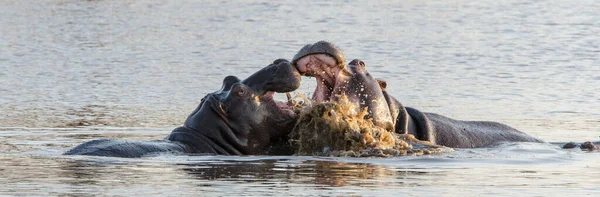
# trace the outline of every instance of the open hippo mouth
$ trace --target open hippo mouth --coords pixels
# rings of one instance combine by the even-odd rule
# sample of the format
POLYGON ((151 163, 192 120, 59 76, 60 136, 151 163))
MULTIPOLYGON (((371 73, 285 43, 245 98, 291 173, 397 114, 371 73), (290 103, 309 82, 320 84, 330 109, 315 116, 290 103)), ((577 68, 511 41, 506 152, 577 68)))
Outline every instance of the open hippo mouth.
POLYGON ((292 63, 298 70, 301 75, 315 77, 317 82, 317 86, 313 94, 313 100, 317 102, 329 101, 334 99, 335 94, 334 91, 348 82, 351 74, 349 70, 345 66, 345 58, 341 50, 332 44, 324 41, 321 41, 314 44, 310 44, 303 47, 295 56, 292 63))
POLYGON ((278 125, 282 127, 287 127, 297 120, 298 116, 289 104, 291 97, 288 93, 297 89, 301 83, 301 77, 297 69, 284 59, 276 60, 270 65, 262 69, 250 76, 242 82, 255 96, 254 99, 266 116, 266 121, 270 122, 269 124, 278 125), (287 95, 288 101, 278 101, 274 98, 276 93, 284 93, 287 95))
POLYGON ((289 93, 286 93, 287 99, 289 100, 285 101, 279 101, 275 100, 274 95, 275 97, 275 92, 273 91, 268 91, 263 94, 259 96, 258 97, 259 101, 266 106, 266 108, 270 113, 272 117, 279 119, 289 120, 293 119, 294 120, 298 118, 298 114, 295 113, 292 106, 290 106, 290 101, 291 97, 289 93))

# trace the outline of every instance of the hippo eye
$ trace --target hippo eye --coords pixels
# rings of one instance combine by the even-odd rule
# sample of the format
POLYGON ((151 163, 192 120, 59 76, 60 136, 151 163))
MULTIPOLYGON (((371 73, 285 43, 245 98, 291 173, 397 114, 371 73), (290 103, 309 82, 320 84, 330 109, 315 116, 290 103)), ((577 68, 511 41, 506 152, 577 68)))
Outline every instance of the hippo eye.
POLYGON ((247 92, 246 91, 242 89, 243 90, 240 90, 237 92, 238 96, 242 97, 246 95, 247 92))

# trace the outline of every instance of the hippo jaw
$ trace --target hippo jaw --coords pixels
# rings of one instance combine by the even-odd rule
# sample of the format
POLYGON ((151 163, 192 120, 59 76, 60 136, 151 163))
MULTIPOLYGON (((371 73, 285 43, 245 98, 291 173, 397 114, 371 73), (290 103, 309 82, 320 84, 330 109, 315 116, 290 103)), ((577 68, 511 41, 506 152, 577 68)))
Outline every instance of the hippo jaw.
POLYGON ((274 63, 258 71, 243 81, 234 76, 229 76, 224 79, 221 90, 207 95, 195 111, 187 119, 184 126, 209 139, 211 146, 218 146, 219 154, 256 154, 264 151, 272 139, 290 133, 298 117, 285 102, 275 101, 273 97, 276 92, 291 92, 300 86, 300 75, 290 63, 284 60, 276 60, 274 63))
POLYGON ((217 111, 234 131, 239 134, 240 139, 247 137, 249 141, 255 140, 247 145, 255 143, 262 144, 270 139, 270 137, 277 136, 284 134, 286 130, 291 130, 292 124, 299 117, 287 104, 287 102, 277 101, 274 98, 275 92, 271 91, 267 91, 261 94, 262 90, 257 92, 252 90, 252 88, 242 83, 235 83, 228 94, 219 101, 219 105, 217 111))
POLYGON ((274 98, 275 93, 287 93, 295 90, 299 88, 301 84, 301 76, 297 69, 284 59, 277 59, 270 65, 258 71, 243 81, 241 83, 249 87, 257 95, 254 99, 256 100, 264 118, 262 122, 255 127, 258 128, 263 132, 267 131, 274 137, 285 135, 290 132, 298 117, 287 103, 282 101, 275 101, 274 98))
POLYGON ((288 102, 274 100, 274 98, 275 92, 271 91, 268 91, 258 97, 258 99, 265 111, 266 109, 268 114, 267 118, 275 119, 279 120, 280 119, 288 120, 297 118, 298 116, 294 111, 292 107, 288 105, 288 102))
POLYGON ((262 132, 267 131, 270 135, 271 138, 277 138, 286 135, 290 132, 297 120, 299 116, 294 111, 291 106, 288 105, 288 102, 278 101, 274 100, 275 92, 269 91, 258 97, 260 103, 260 107, 265 115, 263 120, 258 126, 257 124, 257 129, 262 130, 262 132))
POLYGON ((314 76, 317 80, 317 86, 313 95, 314 102, 333 101, 339 101, 344 95, 353 104, 361 110, 366 109, 369 114, 364 118, 371 118, 374 124, 390 130, 394 127, 394 121, 387 101, 379 82, 375 79, 367 71, 365 63, 358 59, 351 61, 347 66, 342 64, 345 62, 343 53, 333 45, 327 42, 321 41, 314 44, 303 47, 294 58, 293 63, 301 74, 308 76, 314 76))
POLYGON ((281 93, 290 92, 298 89, 301 83, 301 76, 297 69, 288 61, 284 59, 277 59, 271 64, 267 66, 253 74, 246 79, 241 82, 248 86, 257 93, 262 94, 269 91, 281 93))
POLYGON ((223 130, 231 130, 231 132, 224 132, 229 135, 228 139, 229 143, 234 144, 234 148, 238 150, 243 154, 255 154, 263 152, 266 148, 271 140, 288 134, 292 129, 298 117, 287 103, 282 101, 276 101, 274 98, 275 92, 271 91, 267 91, 261 94, 252 90, 252 88, 242 83, 235 83, 225 98, 221 98, 215 110, 226 124, 228 126, 223 130))
POLYGON ((319 102, 335 100, 337 95, 336 92, 340 92, 340 89, 344 88, 353 74, 345 64, 345 58, 341 50, 332 44, 324 41, 321 41, 314 44, 304 46, 293 59, 292 64, 298 69, 299 73, 305 76, 311 76, 316 78, 317 86, 313 94, 313 100, 319 102))

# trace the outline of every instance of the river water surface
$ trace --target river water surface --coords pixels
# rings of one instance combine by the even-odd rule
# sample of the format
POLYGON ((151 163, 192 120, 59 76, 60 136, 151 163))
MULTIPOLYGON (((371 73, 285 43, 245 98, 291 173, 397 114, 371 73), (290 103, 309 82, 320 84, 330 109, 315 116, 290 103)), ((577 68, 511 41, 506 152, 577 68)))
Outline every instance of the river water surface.
MULTIPOLYGON (((600 192, 600 151, 560 150, 558 142, 599 141, 600 130, 600 1, 591 0, 573 1, 560 0, 548 1, 514 0, 482 1, 453 0, 313 2, 287 1, 245 1, 75 0, 2 0, 0 4, 0 196, 303 196, 598 196, 600 192), (301 46, 327 39, 342 48, 349 59, 361 58, 372 75, 388 81, 388 91, 405 105, 463 120, 485 120, 505 123, 550 143, 507 143, 488 148, 460 149, 440 155, 387 158, 354 158, 275 156, 180 156, 170 155, 133 159, 75 156, 61 156, 63 152, 80 143, 99 138, 160 139, 182 123, 204 95, 219 89, 223 78, 229 74, 244 78, 278 58, 291 59, 301 46)), ((305 78, 299 93, 310 93, 314 88, 314 79, 305 78)))

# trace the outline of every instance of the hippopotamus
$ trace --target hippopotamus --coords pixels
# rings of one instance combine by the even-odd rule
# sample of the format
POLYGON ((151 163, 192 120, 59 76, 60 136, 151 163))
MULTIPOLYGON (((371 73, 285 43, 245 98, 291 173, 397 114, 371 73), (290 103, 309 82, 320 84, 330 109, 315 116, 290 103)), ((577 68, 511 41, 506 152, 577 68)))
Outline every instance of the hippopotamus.
POLYGON ((228 76, 224 78, 221 89, 205 96, 195 110, 188 116, 183 125, 174 129, 168 136, 161 140, 145 141, 136 141, 113 139, 104 139, 94 140, 81 144, 66 152, 65 155, 86 155, 124 157, 141 157, 166 152, 171 152, 187 154, 203 153, 207 154, 236 155, 263 154, 267 149, 270 142, 288 134, 294 125, 298 117, 286 103, 273 100, 275 92, 284 93, 296 90, 300 85, 301 77, 297 70, 287 60, 279 59, 248 77, 243 81, 234 76, 228 76))
POLYGON ((435 113, 422 112, 412 107, 406 107, 386 91, 387 81, 376 79, 368 73, 364 62, 358 59, 354 59, 346 66, 345 61, 345 56, 339 48, 327 41, 320 41, 313 44, 306 45, 294 56, 292 63, 302 75, 315 77, 317 81, 317 86, 313 94, 313 100, 317 102, 328 101, 336 101, 342 94, 347 96, 350 101, 362 109, 367 108, 370 115, 365 118, 371 118, 376 125, 392 130, 397 133, 414 135, 417 139, 430 142, 439 145, 456 148, 470 148, 481 147, 501 141, 538 142, 543 142, 503 123, 484 121, 464 121, 452 119, 435 113))
POLYGON ((365 63, 357 59, 353 60, 346 67, 343 53, 336 47, 326 42, 319 42, 313 45, 306 45, 294 58, 293 63, 302 75, 315 77, 317 81, 317 86, 312 98, 315 102, 332 101, 338 101, 343 94, 348 98, 348 100, 360 107, 360 109, 366 108, 368 112, 367 118, 371 118, 374 124, 389 129, 394 128, 394 122, 387 103, 378 82, 367 72, 365 63), (338 55, 335 57, 330 55, 338 55))

